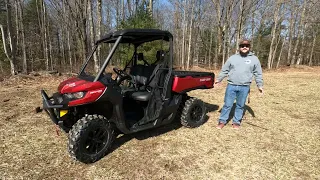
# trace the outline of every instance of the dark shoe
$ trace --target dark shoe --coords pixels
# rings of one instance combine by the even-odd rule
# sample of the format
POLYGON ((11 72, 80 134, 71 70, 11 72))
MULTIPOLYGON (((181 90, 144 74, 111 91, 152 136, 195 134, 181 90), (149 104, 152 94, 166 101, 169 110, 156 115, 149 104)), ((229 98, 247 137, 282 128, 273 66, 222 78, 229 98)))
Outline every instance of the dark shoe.
POLYGON ((217 129, 221 129, 226 125, 224 123, 219 122, 219 123, 216 127, 217 129))
POLYGON ((240 125, 238 124, 232 124, 233 128, 234 129, 238 130, 240 127, 240 125))

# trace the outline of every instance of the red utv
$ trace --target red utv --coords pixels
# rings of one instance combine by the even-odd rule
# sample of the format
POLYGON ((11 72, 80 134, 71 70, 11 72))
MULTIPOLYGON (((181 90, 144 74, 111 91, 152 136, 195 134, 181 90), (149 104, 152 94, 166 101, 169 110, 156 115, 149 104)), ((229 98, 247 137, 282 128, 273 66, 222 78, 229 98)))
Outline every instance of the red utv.
POLYGON ((201 100, 187 96, 186 92, 197 89, 206 89, 213 88, 214 80, 214 73, 205 72, 177 71, 173 70, 173 38, 170 32, 156 29, 128 29, 112 32, 97 41, 93 51, 82 67, 77 77, 71 78, 61 83, 58 88, 58 92, 49 97, 44 90, 40 90, 43 100, 43 108, 50 117, 52 121, 68 134, 69 141, 68 146, 69 152, 73 158, 85 163, 92 163, 102 158, 106 153, 118 133, 127 134, 161 126, 170 123, 175 119, 179 118, 182 125, 193 128, 199 126, 205 122, 206 109, 204 104, 201 100), (116 75, 115 79, 110 73, 106 73, 106 69, 120 44, 128 44, 133 45, 134 49, 132 57, 125 65, 123 69, 114 67, 113 70, 116 75), (99 45, 106 44, 114 44, 97 74, 89 74, 91 58, 99 45), (157 40, 168 42, 167 51, 161 50, 157 51, 156 56, 156 60, 152 62, 145 60, 142 53, 136 51, 145 43, 157 40))

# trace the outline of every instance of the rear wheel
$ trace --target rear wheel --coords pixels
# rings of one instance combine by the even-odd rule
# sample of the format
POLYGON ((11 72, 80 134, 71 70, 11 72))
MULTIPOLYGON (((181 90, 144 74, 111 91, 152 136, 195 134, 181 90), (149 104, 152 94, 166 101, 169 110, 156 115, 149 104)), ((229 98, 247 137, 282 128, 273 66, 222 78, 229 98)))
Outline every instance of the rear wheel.
POLYGON ((197 127, 203 124, 206 120, 205 116, 206 112, 206 109, 204 104, 203 101, 200 100, 196 98, 190 98, 186 100, 181 114, 181 124, 186 127, 193 128, 197 127))
POLYGON ((69 133, 69 142, 68 147, 70 155, 75 159, 81 162, 86 163, 92 163, 102 158, 110 147, 115 137, 115 132, 114 128, 110 122, 104 117, 100 115, 88 115, 77 121, 72 128, 69 133))

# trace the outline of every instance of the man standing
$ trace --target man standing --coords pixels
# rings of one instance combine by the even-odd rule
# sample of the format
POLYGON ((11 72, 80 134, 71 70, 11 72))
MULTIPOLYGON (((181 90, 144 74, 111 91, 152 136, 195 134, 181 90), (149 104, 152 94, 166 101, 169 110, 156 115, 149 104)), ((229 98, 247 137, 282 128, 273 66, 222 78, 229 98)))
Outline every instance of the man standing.
POLYGON ((217 86, 219 86, 222 80, 228 75, 228 83, 225 94, 224 101, 224 105, 221 112, 218 122, 217 128, 222 129, 225 125, 229 117, 230 112, 235 99, 236 103, 235 113, 233 117, 233 121, 232 125, 234 129, 239 129, 241 121, 243 114, 245 103, 250 90, 250 86, 253 76, 255 76, 255 80, 260 93, 263 93, 263 83, 262 70, 261 65, 259 60, 250 50, 250 41, 246 40, 242 40, 239 45, 239 54, 232 55, 226 62, 223 66, 221 71, 218 76, 216 82, 217 86))

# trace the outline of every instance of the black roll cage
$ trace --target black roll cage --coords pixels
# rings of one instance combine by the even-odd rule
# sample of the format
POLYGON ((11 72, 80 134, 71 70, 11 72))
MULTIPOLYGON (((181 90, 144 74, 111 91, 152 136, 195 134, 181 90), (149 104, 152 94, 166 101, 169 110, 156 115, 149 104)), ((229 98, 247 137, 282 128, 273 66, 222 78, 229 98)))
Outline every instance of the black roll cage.
POLYGON ((120 30, 113 32, 107 34, 96 42, 94 47, 90 54, 81 68, 80 73, 79 71, 79 76, 83 74, 86 67, 89 61, 92 57, 98 46, 102 43, 114 43, 114 44, 111 50, 100 69, 98 73, 94 79, 94 82, 99 80, 112 57, 120 42, 121 43, 129 43, 133 44, 135 48, 134 52, 135 64, 137 59, 135 55, 136 55, 137 49, 140 45, 146 42, 149 42, 157 40, 162 40, 169 41, 169 64, 168 62, 169 71, 170 75, 172 71, 173 59, 173 37, 171 33, 170 32, 157 29, 123 29, 125 30, 120 30))

